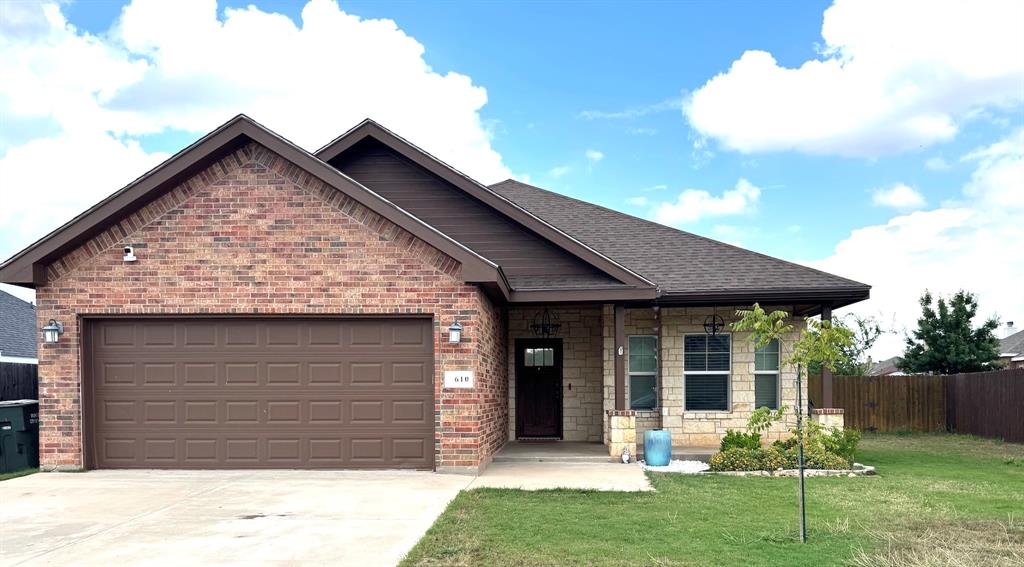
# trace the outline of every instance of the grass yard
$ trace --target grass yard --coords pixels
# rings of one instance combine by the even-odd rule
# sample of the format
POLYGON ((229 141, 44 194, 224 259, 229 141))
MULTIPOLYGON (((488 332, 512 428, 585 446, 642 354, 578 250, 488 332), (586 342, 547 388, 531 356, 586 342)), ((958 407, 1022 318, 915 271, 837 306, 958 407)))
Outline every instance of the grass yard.
POLYGON ((6 473, 0 473, 0 481, 2 481, 10 479, 29 475, 38 472, 38 469, 34 468, 24 469, 17 471, 6 473))
POLYGON ((1024 565, 1024 446, 962 436, 916 435, 864 435, 857 461, 877 466, 879 476, 858 478, 807 478, 809 541, 805 546, 797 541, 797 479, 787 478, 696 476, 650 474, 657 493, 607 493, 561 490, 535 492, 489 489, 462 492, 402 563, 406 566, 441 565, 801 565, 911 566, 1024 565))

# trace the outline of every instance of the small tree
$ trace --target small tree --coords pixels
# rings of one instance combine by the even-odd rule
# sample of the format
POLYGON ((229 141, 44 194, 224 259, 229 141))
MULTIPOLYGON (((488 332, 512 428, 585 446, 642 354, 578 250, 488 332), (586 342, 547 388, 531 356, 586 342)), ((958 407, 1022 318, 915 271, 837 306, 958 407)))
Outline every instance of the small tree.
MULTIPOLYGON (((793 345, 793 353, 785 362, 797 366, 796 381, 797 398, 796 415, 797 420, 796 433, 799 440, 798 448, 800 528, 800 542, 806 542, 806 523, 804 469, 804 451, 802 375, 804 369, 814 364, 834 371, 837 364, 849 362, 848 352, 853 345, 853 332, 847 328, 833 325, 829 322, 806 318, 807 328, 801 331, 800 337, 793 345)), ((755 302, 751 310, 738 310, 736 314, 741 318, 730 327, 735 331, 751 331, 751 341, 756 348, 764 347, 774 340, 778 341, 781 360, 784 346, 783 336, 794 328, 786 323, 789 313, 779 310, 768 313, 755 302)))
MULTIPOLYGON (((833 320, 833 327, 840 327, 850 330, 852 334, 852 344, 847 348, 843 348, 845 356, 844 360, 837 361, 833 370, 835 375, 848 376, 861 376, 868 373, 872 365, 868 352, 882 335, 886 333, 882 328, 878 320, 872 316, 864 317, 851 313, 833 320)), ((821 374, 821 366, 817 362, 808 366, 808 374, 821 374)))
POLYGON ((926 290, 920 300, 922 314, 918 321, 918 327, 906 340, 906 349, 897 365, 903 372, 918 373, 952 374, 988 370, 998 366, 999 343, 994 334, 999 322, 996 318, 987 319, 979 328, 974 328, 972 322, 977 314, 977 299, 972 293, 960 290, 948 302, 940 297, 937 302, 937 309, 932 308, 933 296, 926 290))

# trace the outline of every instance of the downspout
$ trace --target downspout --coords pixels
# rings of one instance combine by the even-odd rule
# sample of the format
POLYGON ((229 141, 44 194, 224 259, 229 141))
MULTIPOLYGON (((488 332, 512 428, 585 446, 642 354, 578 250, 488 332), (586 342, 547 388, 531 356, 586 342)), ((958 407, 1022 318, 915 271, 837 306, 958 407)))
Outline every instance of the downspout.
POLYGON ((656 329, 656 343, 657 347, 656 354, 656 389, 658 396, 657 404, 659 411, 658 420, 659 424, 659 428, 665 429, 664 417, 668 409, 664 403, 662 373, 663 360, 662 351, 663 347, 662 340, 662 320, 660 316, 660 306, 656 305, 652 307, 654 314, 656 329))

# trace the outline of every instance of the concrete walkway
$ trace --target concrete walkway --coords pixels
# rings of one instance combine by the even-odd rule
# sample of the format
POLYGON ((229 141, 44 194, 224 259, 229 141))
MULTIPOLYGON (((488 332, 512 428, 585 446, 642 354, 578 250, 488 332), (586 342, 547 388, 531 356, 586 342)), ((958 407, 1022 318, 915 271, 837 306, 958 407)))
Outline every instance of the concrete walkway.
POLYGON ((500 462, 496 460, 479 476, 471 483, 470 488, 510 488, 528 490, 536 490, 560 488, 632 492, 653 490, 639 464, 604 463, 528 462, 500 462))
POLYGON ((653 490, 639 464, 624 464, 612 461, 606 446, 600 443, 559 442, 532 442, 514 441, 506 444, 494 457, 493 461, 472 484, 470 488, 507 488, 534 490, 562 488, 629 492, 653 490))
POLYGON ((94 471, 85 473, 42 473, 0 482, 0 565, 176 565, 341 565, 380 566, 396 564, 418 540, 455 495, 474 481, 473 477, 400 471, 94 471))

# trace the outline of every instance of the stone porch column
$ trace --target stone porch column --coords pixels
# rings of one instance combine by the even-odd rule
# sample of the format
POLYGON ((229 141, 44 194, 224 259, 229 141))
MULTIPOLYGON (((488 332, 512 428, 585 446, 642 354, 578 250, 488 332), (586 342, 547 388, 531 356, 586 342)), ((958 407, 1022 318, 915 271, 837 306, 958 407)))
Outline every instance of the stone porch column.
POLYGON ((608 420, 609 456, 613 461, 620 462, 623 451, 628 449, 631 461, 635 461, 637 452, 636 433, 636 412, 632 410, 613 410, 607 410, 608 420))
POLYGON ((844 409, 840 408, 817 408, 812 410, 812 420, 824 427, 828 427, 840 429, 844 429, 844 409))

